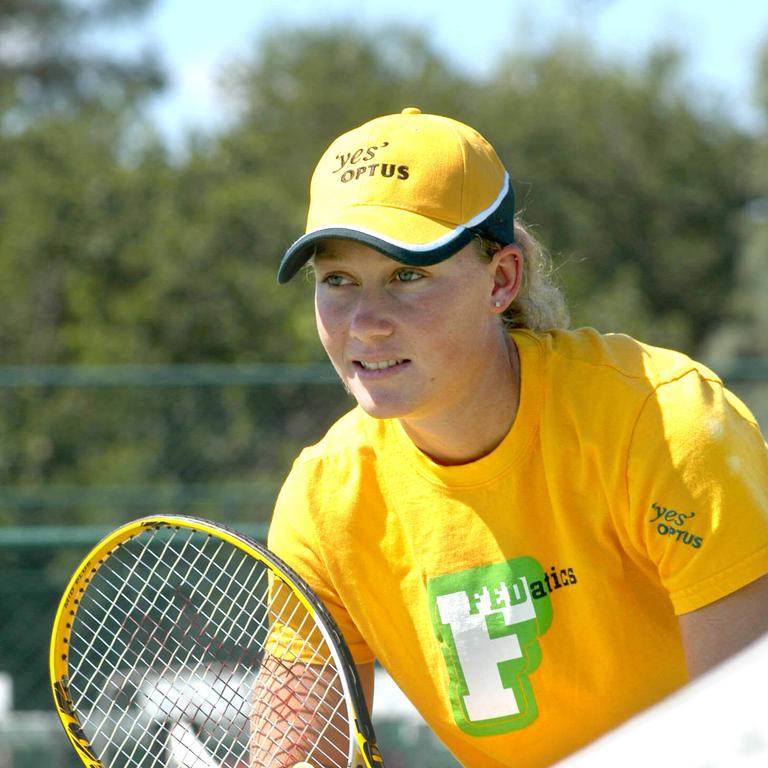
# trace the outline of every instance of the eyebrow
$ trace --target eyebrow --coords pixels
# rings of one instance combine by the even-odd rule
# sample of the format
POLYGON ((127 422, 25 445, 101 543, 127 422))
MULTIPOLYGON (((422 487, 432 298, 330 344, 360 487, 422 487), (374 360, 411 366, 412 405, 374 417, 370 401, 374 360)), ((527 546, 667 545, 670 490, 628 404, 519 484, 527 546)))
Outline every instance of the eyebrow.
POLYGON ((310 257, 310 261, 313 262, 319 259, 334 260, 340 261, 344 259, 330 247, 319 245, 315 247, 314 251, 310 257))

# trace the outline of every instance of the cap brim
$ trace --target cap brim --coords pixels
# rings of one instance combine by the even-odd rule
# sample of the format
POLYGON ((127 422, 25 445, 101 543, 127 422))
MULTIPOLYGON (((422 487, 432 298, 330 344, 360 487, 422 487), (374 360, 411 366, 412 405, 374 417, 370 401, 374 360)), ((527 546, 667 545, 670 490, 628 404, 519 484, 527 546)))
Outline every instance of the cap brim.
POLYGON ((446 222, 400 208, 368 204, 352 206, 339 213, 336 222, 311 229, 291 245, 285 253, 278 270, 278 283, 286 283, 310 259, 318 242, 328 238, 355 240, 375 249, 399 262, 414 266, 428 266, 445 260, 469 243, 475 236, 480 235, 504 244, 514 243, 514 192, 505 171, 502 188, 493 203, 470 220, 460 224, 446 222))
POLYGON ((447 259, 470 242, 475 234, 464 226, 450 225, 401 209, 372 206, 360 206, 348 210, 343 222, 311 230, 294 242, 285 253, 278 271, 278 283, 288 282, 312 256, 319 241, 334 238, 357 241, 372 248, 401 263, 413 266, 428 266, 447 259), (397 232, 399 239, 386 233, 397 232), (404 233, 409 237, 408 241, 402 239, 404 233))

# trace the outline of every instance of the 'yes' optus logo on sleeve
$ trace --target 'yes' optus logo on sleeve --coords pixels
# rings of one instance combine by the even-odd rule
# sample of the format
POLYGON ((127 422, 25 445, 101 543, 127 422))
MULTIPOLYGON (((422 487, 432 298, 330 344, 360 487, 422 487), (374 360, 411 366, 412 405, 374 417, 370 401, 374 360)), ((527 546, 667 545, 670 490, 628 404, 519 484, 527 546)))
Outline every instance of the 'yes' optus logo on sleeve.
POLYGON ((695 512, 683 513, 663 506, 655 501, 651 506, 653 516, 649 522, 654 526, 656 533, 680 543, 697 549, 701 547, 703 542, 703 537, 690 531, 687 526, 696 516, 695 512))

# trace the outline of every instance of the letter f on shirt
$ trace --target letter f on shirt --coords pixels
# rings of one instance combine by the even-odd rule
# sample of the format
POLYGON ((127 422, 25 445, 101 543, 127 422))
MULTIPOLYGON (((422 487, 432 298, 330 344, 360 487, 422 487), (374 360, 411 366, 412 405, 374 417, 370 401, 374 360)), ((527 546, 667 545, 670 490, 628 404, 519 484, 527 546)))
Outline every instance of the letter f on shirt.
POLYGON ((505 562, 429 579, 428 584, 434 629, 442 648, 450 680, 450 698, 456 723, 464 730, 475 735, 504 733, 524 727, 534 721, 538 712, 528 676, 538 665, 541 656, 537 637, 544 633, 551 623, 551 604, 548 597, 533 601, 528 584, 541 576, 542 568, 533 558, 522 557, 505 562))

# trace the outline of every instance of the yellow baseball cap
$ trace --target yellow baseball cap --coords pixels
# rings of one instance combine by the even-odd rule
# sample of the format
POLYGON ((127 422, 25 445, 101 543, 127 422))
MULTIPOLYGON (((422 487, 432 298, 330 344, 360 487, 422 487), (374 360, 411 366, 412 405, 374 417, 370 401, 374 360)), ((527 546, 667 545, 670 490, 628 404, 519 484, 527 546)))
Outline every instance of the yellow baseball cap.
POLYGON ((286 283, 312 255, 318 240, 330 237, 357 240, 404 264, 415 266, 433 265, 455 254, 478 234, 504 244, 514 243, 514 194, 508 174, 491 145, 474 129, 451 118, 422 113, 420 109, 411 106, 400 113, 378 117, 340 136, 326 149, 313 174, 310 186, 310 202, 305 233, 288 248, 278 270, 278 283, 286 283))

